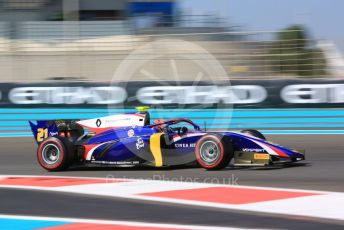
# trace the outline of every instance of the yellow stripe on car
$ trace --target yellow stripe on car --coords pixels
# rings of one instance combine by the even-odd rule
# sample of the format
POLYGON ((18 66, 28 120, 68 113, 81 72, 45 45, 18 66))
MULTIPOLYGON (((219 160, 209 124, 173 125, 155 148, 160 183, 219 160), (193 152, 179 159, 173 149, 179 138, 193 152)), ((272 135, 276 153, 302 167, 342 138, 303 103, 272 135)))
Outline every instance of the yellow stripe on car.
POLYGON ((162 160, 161 145, 161 135, 163 135, 163 133, 159 133, 151 135, 150 140, 150 149, 154 158, 155 162, 155 166, 157 167, 161 167, 163 164, 162 160))

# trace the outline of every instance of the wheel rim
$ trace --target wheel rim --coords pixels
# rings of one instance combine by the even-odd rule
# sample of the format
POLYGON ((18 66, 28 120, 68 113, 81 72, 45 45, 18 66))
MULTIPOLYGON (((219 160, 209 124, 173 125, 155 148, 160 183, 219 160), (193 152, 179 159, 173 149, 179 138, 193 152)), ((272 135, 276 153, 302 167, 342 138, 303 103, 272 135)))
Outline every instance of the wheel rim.
POLYGON ((204 162, 209 165, 213 164, 219 159, 220 155, 220 150, 218 145, 215 141, 209 140, 201 144, 200 149, 200 156, 203 162, 204 162))
POLYGON ((60 156, 60 151, 58 147, 54 144, 49 144, 45 146, 42 151, 42 155, 43 161, 47 164, 52 165, 56 163, 59 160, 60 156))

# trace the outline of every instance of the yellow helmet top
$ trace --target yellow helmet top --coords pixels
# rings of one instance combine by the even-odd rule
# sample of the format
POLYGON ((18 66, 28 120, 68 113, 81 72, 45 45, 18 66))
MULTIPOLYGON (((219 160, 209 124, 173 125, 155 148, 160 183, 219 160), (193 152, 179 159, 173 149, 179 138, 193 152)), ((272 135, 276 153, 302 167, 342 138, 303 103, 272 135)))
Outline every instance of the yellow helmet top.
POLYGON ((135 108, 137 109, 136 110, 139 112, 147 112, 148 111, 150 107, 148 106, 139 106, 135 108))

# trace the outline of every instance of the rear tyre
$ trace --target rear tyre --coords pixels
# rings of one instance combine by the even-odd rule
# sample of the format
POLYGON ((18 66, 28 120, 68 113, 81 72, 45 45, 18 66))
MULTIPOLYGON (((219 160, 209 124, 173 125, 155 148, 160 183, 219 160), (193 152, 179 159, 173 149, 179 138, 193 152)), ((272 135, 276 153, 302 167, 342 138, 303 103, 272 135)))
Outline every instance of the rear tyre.
POLYGON ((228 137, 219 135, 215 135, 209 134, 211 135, 206 135, 201 138, 196 144, 195 152, 196 156, 197 163, 202 167, 209 170, 217 170, 225 168, 229 163, 233 157, 234 154, 231 142, 230 142, 228 137))
POLYGON ((46 139, 38 146, 37 155, 38 163, 45 169, 49 171, 61 171, 67 169, 69 165, 73 162, 74 158, 74 154, 73 147, 72 143, 66 138, 56 137, 51 137, 46 139))
POLYGON ((255 137, 265 140, 266 140, 266 138, 263 134, 256 130, 252 129, 244 129, 246 130, 242 130, 241 133, 247 134, 252 136, 255 137))

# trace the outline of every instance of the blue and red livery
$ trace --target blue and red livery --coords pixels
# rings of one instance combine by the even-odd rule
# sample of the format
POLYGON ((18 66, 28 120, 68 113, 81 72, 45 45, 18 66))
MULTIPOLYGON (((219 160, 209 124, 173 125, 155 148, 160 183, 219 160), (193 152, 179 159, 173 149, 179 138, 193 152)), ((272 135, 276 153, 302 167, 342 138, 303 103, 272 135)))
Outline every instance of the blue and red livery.
POLYGON ((232 162, 236 166, 262 166, 300 161, 305 159, 304 151, 298 151, 272 143, 266 140, 263 134, 256 130, 243 130, 239 132, 227 131, 202 131, 198 125, 188 119, 181 118, 165 120, 155 120, 152 124, 146 107, 141 109, 137 112, 85 120, 58 120, 29 122, 36 141, 38 143, 37 158, 41 166, 50 171, 64 170, 74 165, 100 164, 110 166, 134 166, 142 165, 160 167, 179 165, 196 164, 208 170, 222 169, 232 162))

